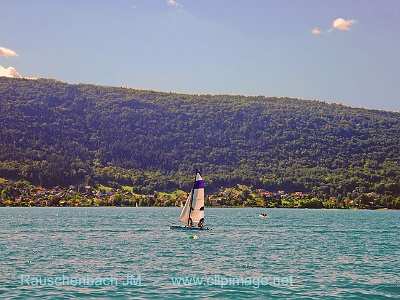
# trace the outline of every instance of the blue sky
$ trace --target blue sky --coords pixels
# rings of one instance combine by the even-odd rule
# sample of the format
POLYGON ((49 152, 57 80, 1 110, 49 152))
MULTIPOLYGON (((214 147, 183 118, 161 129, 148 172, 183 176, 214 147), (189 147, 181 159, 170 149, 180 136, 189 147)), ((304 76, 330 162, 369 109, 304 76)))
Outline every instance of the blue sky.
POLYGON ((0 75, 46 78, 53 78, 72 83, 86 83, 195 94, 229 94, 281 96, 320 100, 353 106, 385 110, 400 111, 400 86, 399 81, 400 59, 400 0, 348 0, 344 1, 316 0, 230 0, 117 0, 109 1, 95 0, 69 1, 41 0, 1 0, 0 5, 0 75))

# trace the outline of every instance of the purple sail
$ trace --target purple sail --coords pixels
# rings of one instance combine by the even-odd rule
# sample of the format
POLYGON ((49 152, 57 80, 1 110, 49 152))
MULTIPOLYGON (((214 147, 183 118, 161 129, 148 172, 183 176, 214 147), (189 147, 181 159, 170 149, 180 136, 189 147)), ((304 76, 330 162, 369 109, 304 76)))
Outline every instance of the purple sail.
POLYGON ((196 181, 194 185, 194 189, 204 188, 204 182, 203 180, 199 180, 197 181, 196 181))

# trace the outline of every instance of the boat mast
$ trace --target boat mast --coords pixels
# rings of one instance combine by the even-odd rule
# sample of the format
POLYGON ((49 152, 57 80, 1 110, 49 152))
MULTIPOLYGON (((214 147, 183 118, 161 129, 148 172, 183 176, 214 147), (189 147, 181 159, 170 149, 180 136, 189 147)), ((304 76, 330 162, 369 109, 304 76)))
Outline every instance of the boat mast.
POLYGON ((191 198, 189 204, 189 205, 188 222, 187 220, 188 224, 189 227, 190 221, 190 216, 192 209, 193 211, 192 207, 194 192, 194 188, 196 183, 197 173, 200 171, 196 170, 195 179, 194 177, 194 182, 191 192, 191 198))

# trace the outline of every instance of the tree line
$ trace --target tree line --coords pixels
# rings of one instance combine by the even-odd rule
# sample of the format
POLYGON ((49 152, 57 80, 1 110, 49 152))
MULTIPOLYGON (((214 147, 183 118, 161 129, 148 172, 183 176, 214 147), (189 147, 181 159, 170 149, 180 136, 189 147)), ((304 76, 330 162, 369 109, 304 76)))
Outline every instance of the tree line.
POLYGON ((25 79, 0 78, 0 177, 16 180, 26 180, 36 185, 47 186, 81 184, 117 186, 125 185, 134 186, 135 192, 142 193, 164 190, 186 189, 190 186, 194 169, 201 169, 210 189, 244 184, 269 190, 303 191, 321 199, 332 197, 345 197, 354 192, 372 192, 397 197, 400 193, 400 113, 354 108, 338 104, 281 97, 226 95, 192 95, 83 84, 70 84, 48 79, 29 80, 25 79))

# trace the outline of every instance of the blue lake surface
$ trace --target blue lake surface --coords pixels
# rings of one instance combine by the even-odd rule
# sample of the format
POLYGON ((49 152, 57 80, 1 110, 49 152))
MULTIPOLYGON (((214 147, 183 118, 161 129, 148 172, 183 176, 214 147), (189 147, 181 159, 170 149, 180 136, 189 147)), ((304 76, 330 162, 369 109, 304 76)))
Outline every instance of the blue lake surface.
POLYGON ((45 208, 0 208, 0 299, 24 299, 37 297, 44 299, 96 298, 101 299, 376 299, 400 299, 400 211, 324 210, 278 209, 206 209, 206 224, 212 231, 174 231, 169 229, 169 222, 175 222, 180 212, 180 208, 45 208), (260 218, 259 213, 267 213, 270 218, 260 218))

